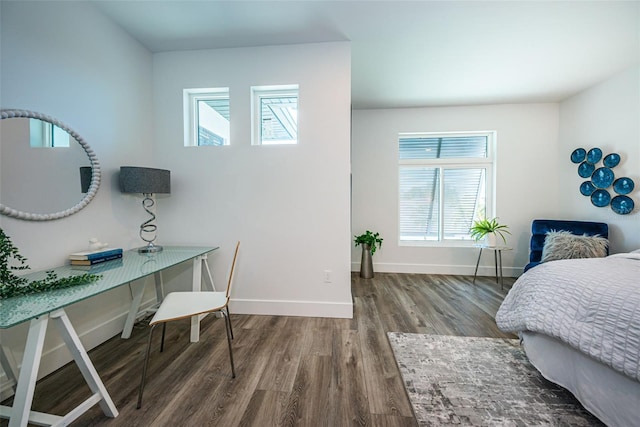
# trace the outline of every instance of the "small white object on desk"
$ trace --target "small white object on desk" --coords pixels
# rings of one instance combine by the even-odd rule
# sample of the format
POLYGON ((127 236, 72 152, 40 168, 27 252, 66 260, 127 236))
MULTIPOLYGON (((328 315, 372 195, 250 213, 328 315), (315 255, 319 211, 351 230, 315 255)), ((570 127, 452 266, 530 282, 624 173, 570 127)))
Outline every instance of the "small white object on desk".
POLYGON ((107 247, 109 243, 101 242, 98 240, 100 239, 94 237, 94 238, 89 239, 89 250, 93 251, 97 251, 107 247))

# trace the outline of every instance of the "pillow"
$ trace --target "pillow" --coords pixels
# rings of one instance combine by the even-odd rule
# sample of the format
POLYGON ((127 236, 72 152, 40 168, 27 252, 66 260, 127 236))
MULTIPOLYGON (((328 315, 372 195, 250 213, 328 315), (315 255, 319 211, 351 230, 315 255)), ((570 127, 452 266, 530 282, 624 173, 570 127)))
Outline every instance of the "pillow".
POLYGON ((546 235, 541 258, 541 262, 564 259, 588 258, 603 257, 607 256, 608 239, 602 237, 598 235, 593 236, 583 235, 575 235, 567 231, 557 231, 553 230, 546 233, 546 235))

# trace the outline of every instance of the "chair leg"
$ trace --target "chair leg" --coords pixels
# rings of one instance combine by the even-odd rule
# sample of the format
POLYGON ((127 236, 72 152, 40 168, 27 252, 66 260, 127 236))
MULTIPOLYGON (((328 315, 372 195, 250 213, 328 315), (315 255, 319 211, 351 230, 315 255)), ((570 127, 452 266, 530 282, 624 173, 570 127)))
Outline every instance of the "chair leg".
POLYGON ((231 339, 234 339, 234 336, 231 322, 230 313, 228 306, 226 307, 227 315, 227 316, 229 320, 229 326, 231 334, 231 339))
POLYGON ((225 319, 225 322, 227 338, 228 343, 230 360, 232 373, 232 377, 234 378, 236 377, 233 358, 231 340, 231 333, 230 328, 231 328, 228 314, 223 310, 221 310, 222 313, 225 319))
POLYGON ((161 340, 160 352, 163 352, 164 346, 165 337, 166 329, 167 322, 164 322, 163 324, 161 340))
POLYGON ((139 390, 138 400, 137 405, 137 409, 141 408, 142 399, 145 382, 151 345, 153 332, 157 324, 154 324, 150 329, 148 340, 148 343, 144 360, 141 380, 139 390))

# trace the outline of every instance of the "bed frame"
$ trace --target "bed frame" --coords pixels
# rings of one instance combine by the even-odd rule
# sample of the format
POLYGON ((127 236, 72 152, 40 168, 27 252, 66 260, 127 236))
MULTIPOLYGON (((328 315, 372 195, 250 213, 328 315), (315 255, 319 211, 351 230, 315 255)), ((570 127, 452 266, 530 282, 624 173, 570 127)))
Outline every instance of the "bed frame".
POLYGON ((626 427, 640 425, 640 383, 629 377, 591 358, 585 354, 556 339, 543 334, 526 331, 521 333, 524 349, 530 361, 541 373, 545 378, 569 390, 582 404, 589 411, 610 427, 626 427))

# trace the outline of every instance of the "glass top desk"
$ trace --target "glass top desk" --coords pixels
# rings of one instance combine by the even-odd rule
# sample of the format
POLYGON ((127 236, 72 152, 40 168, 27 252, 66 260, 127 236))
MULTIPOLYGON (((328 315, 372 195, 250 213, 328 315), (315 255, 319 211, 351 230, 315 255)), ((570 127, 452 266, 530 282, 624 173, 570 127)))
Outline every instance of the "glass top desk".
MULTIPOLYGON (((16 382, 13 407, 0 406, 0 418, 9 418, 9 427, 26 426, 28 421, 40 425, 68 424, 97 403, 108 417, 116 417, 118 412, 79 339, 64 310, 67 306, 151 275, 155 275, 157 298, 161 302, 161 271, 186 261, 193 262, 192 291, 201 291, 202 261, 206 260, 208 254, 218 247, 187 247, 165 246, 163 251, 150 254, 140 254, 135 250, 125 251, 121 259, 107 262, 86 270, 68 265, 29 274, 23 276, 32 279, 44 278, 46 271, 53 271, 60 277, 88 273, 102 274, 102 278, 95 282, 57 290, 0 300, 0 329, 6 329, 30 320, 30 325, 19 375, 11 360, 0 346, 0 361, 7 376, 16 382), (53 320, 91 390, 93 395, 65 416, 59 416, 41 413, 30 410, 43 348, 46 329, 49 319, 53 320)), ((144 290, 144 283, 139 283, 133 290, 133 301, 122 336, 129 337, 144 290)), ((194 316, 191 321, 191 342, 198 341, 200 317, 194 316)))

